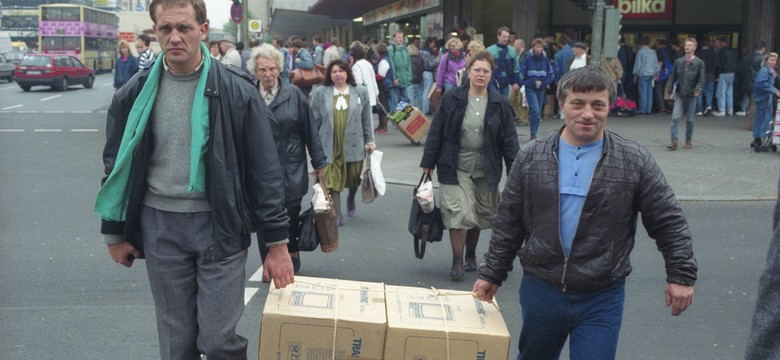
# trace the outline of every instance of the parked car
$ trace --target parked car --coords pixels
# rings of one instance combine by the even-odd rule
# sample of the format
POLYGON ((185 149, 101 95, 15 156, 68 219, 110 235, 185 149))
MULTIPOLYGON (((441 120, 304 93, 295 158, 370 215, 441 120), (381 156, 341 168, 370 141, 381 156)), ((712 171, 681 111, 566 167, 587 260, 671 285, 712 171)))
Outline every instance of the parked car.
POLYGON ((81 84, 86 88, 92 88, 94 82, 95 74, 93 70, 81 63, 79 59, 71 56, 63 55, 39 54, 29 54, 16 66, 15 75, 15 79, 23 91, 29 91, 32 86, 50 86, 54 89, 61 90, 67 90, 70 85, 75 84, 81 84))
POLYGON ((14 82, 14 71, 16 66, 12 63, 7 60, 3 55, 0 55, 0 79, 4 79, 10 82, 14 82))
POLYGON ((26 53, 19 51, 13 51, 2 54, 6 57, 6 59, 9 61, 15 64, 16 65, 20 63, 22 59, 26 56, 26 53))

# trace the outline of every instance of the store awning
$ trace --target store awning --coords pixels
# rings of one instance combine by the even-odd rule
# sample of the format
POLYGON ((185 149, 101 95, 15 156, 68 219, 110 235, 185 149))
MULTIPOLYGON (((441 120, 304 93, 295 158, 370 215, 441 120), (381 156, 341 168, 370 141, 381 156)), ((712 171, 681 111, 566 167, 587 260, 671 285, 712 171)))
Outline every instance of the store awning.
POLYGON ((279 9, 275 9, 271 21, 268 32, 272 36, 286 36, 294 35, 303 38, 310 38, 313 34, 321 33, 326 29, 341 25, 347 25, 352 21, 339 18, 333 18, 323 15, 313 14, 309 12, 279 9))
POLYGON ((348 19, 352 19, 360 17, 366 13, 397 1, 399 0, 374 0, 370 1, 362 0, 318 0, 315 4, 309 7, 309 12, 313 14, 326 15, 335 18, 348 19))

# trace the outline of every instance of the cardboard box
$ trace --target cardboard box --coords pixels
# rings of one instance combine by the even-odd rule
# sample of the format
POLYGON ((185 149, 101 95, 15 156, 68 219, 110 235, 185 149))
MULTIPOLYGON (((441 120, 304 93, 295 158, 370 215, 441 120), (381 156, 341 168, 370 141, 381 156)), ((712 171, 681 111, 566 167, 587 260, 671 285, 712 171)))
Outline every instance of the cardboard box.
POLYGON ((471 359, 475 360, 496 359, 504 360, 508 357, 510 342, 510 335, 501 314, 496 307, 473 297, 470 292, 448 290, 436 292, 431 289, 392 286, 386 285, 387 316, 388 320, 384 359, 389 360, 420 360, 471 359))
POLYGON ((419 109, 404 102, 400 102, 388 117, 396 126, 399 131, 413 143, 419 143, 422 138, 426 135, 430 127, 431 121, 419 109))
POLYGON ((259 350, 259 359, 331 359, 333 346, 335 342, 335 359, 341 359, 357 357, 364 359, 382 359, 386 327, 384 284, 296 276, 294 284, 282 289, 271 289, 266 300, 261 323, 259 350))

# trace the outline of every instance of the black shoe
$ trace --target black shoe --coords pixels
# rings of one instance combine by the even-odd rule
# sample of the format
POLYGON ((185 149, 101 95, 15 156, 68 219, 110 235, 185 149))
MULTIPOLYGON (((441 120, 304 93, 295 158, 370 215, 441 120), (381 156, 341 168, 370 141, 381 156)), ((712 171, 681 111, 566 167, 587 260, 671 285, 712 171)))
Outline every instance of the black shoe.
POLYGON ((464 276, 463 267, 463 261, 461 260, 453 260, 452 269, 451 267, 450 275, 450 279, 453 281, 460 281, 462 280, 464 276))

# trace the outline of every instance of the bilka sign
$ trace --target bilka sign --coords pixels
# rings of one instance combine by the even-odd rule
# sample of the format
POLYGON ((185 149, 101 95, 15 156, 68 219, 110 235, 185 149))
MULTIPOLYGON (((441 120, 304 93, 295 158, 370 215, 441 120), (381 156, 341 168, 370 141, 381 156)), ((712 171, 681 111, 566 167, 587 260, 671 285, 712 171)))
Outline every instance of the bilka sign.
POLYGON ((624 20, 625 19, 670 19, 672 16, 672 0, 615 0, 614 2, 616 7, 620 12, 624 20))

